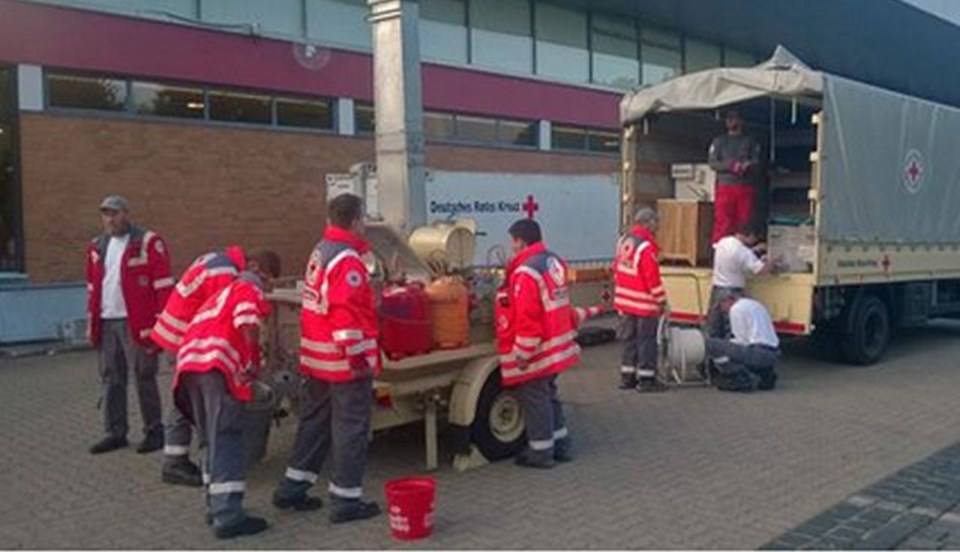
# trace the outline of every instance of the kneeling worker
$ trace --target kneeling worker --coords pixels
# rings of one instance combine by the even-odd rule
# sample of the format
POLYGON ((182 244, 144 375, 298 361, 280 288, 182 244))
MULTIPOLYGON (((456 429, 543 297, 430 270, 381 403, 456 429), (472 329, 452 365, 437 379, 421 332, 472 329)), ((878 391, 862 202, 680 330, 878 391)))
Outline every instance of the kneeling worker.
POLYGON ((504 386, 518 388, 526 423, 528 446, 516 459, 517 464, 524 467, 551 468, 557 463, 571 460, 569 435, 556 383, 559 374, 579 361, 580 350, 575 340, 575 326, 588 312, 577 312, 572 308, 567 285, 567 265, 561 258, 546 249, 539 226, 534 220, 522 219, 509 228, 515 254, 507 269, 505 287, 500 290, 497 305, 497 328, 498 350, 501 356, 501 373, 504 386))
POLYGON ((769 314, 762 304, 752 299, 746 298, 728 297, 720 302, 719 307, 729 318, 733 337, 729 340, 711 337, 707 339, 707 352, 720 376, 720 380, 717 384, 718 389, 735 391, 772 390, 775 386, 777 379, 775 368, 779 355, 779 340, 769 314))
POLYGON ((260 359, 259 327, 268 315, 270 308, 261 291, 266 282, 280 274, 280 259, 274 253, 264 252, 255 272, 245 272, 223 290, 208 299, 198 311, 186 331, 178 354, 174 387, 174 397, 180 410, 195 423, 204 443, 204 478, 207 482, 207 515, 217 537, 222 539, 258 533, 268 528, 267 522, 261 518, 248 516, 241 507, 245 490, 246 452, 242 422, 243 404, 253 399, 253 384, 259 371, 260 359))

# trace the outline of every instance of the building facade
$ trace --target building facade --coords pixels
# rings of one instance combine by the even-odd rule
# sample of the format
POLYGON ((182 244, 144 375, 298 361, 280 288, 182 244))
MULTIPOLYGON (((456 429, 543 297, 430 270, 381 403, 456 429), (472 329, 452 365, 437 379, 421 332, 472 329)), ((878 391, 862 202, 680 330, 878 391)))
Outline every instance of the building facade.
MULTIPOLYGON (((200 252, 229 243, 270 246, 280 251, 288 274, 297 274, 323 225, 324 176, 373 159, 373 133, 371 36, 365 0, 0 0, 0 272, 27 274, 34 283, 82 280, 84 242, 99 231, 98 200, 109 192, 129 196, 136 219, 167 237, 178 270, 200 252)), ((772 8, 761 0, 593 0, 419 0, 427 165, 435 169, 508 172, 611 173, 618 169, 618 103, 623 91, 709 67, 754 65, 780 41, 825 69, 908 92, 938 91, 922 78, 900 82, 888 63, 880 69, 850 60, 873 58, 820 39, 814 31, 800 37, 793 30, 802 16, 840 17, 851 6, 882 13, 872 32, 905 25, 954 36, 957 28, 896 0, 810 0, 772 8)), ((664 175, 666 166, 646 165, 641 170, 664 175)), ((833 26, 857 28, 857 21, 842 21, 833 26)))

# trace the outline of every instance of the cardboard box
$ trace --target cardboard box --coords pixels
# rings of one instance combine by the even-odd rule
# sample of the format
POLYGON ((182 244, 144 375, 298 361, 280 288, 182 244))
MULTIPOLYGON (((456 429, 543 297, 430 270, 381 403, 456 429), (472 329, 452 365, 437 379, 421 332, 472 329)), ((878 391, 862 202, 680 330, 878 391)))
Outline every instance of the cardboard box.
POLYGON ((768 257, 777 262, 778 269, 785 272, 802 273, 812 272, 815 259, 816 232, 814 226, 810 225, 795 226, 781 225, 769 225, 768 230, 768 257))

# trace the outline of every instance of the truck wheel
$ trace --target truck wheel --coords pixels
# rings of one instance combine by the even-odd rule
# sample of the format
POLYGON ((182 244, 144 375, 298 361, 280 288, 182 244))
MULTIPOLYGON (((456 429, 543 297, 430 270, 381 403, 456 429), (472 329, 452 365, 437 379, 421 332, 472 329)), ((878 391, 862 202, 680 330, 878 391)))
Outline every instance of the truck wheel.
POLYGON ((849 333, 840 336, 840 349, 844 359, 851 364, 862 365, 871 365, 877 362, 884 354, 890 341, 891 331, 891 324, 889 312, 885 303, 875 295, 867 294, 862 296, 852 305, 848 315, 846 327, 849 333))
POLYGON ((475 419, 471 427, 471 440, 485 457, 491 461, 503 460, 512 456, 520 451, 525 441, 525 423, 520 401, 514 392, 502 388, 499 370, 494 370, 487 379, 481 391, 477 404, 475 419))

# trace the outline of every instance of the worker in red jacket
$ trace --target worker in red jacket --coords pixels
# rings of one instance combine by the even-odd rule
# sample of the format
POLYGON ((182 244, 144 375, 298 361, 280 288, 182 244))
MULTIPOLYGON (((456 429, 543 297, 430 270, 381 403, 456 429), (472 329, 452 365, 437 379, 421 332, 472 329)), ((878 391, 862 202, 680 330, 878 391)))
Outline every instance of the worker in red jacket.
MULTIPOLYGON (((199 308, 211 297, 231 284, 241 272, 247 269, 247 259, 243 250, 235 245, 224 250, 205 254, 196 259, 187 269, 171 294, 152 331, 151 338, 155 343, 174 357, 183 341, 184 333, 199 308)), ((191 424, 175 405, 169 411, 165 431, 164 460, 161 474, 163 482, 194 487, 202 486, 200 469, 188 459, 192 434, 191 424)), ((256 270, 257 266, 252 266, 250 270, 256 270)), ((254 258, 250 264, 258 261, 254 258)))
POLYGON ((588 311, 577 312, 572 308, 567 285, 567 265, 561 258, 548 250, 543 242, 539 225, 531 219, 523 219, 513 224, 509 230, 515 255, 507 269, 506 286, 502 290, 497 305, 497 333, 501 375, 504 386, 517 387, 524 411, 528 441, 527 448, 517 456, 516 463, 523 467, 550 468, 557 462, 565 462, 572 459, 567 425, 558 393, 556 379, 559 374, 579 361, 580 349, 576 342, 576 322, 588 311))
POLYGON ((88 332, 91 344, 100 351, 101 407, 103 411, 104 437, 89 449, 95 455, 128 446, 127 391, 128 372, 133 369, 144 428, 144 440, 137 448, 138 453, 148 453, 162 448, 164 439, 161 417, 161 402, 157 383, 158 351, 149 338, 151 329, 174 284, 170 271, 169 252, 161 236, 130 223, 128 202, 120 196, 110 196, 101 201, 100 210, 105 233, 91 241, 87 250, 88 332))
POLYGON ((302 302, 300 368, 306 379, 301 400, 300 422, 285 475, 274 493, 273 504, 279 509, 316 510, 322 506, 321 498, 308 496, 308 490, 318 480, 322 463, 332 447, 332 474, 328 489, 332 504, 330 518, 333 524, 369 518, 381 513, 378 504, 363 500, 362 479, 365 471, 372 402, 373 379, 381 370, 375 297, 362 256, 371 249, 362 235, 364 230, 362 199, 346 193, 330 200, 327 211, 327 227, 323 238, 311 255, 306 271, 302 302))
POLYGON ((614 265, 614 307, 621 316, 621 336, 625 341, 621 359, 621 389, 635 389, 640 392, 663 391, 664 387, 657 377, 657 366, 658 354, 657 333, 660 316, 669 313, 666 294, 662 284, 658 258, 659 252, 655 239, 658 218, 654 209, 642 208, 636 213, 634 226, 619 239, 614 265))
POLYGON ((270 312, 270 306, 263 294, 263 287, 280 274, 280 260, 274 253, 264 252, 255 272, 246 271, 225 288, 209 298, 199 309, 186 330, 177 355, 176 373, 173 386, 176 405, 196 426, 204 443, 204 478, 207 483, 206 499, 208 520, 217 538, 223 539, 263 532, 268 525, 264 519, 247 515, 241 505, 246 488, 245 479, 247 451, 244 436, 244 404, 254 399, 254 383, 260 371, 260 349, 259 328, 270 312))

